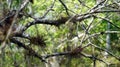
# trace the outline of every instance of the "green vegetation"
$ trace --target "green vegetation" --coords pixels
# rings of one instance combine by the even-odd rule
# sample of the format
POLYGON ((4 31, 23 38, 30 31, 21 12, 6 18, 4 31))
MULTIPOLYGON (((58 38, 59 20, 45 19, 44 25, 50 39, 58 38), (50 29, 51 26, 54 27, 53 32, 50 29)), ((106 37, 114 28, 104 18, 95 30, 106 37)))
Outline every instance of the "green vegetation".
POLYGON ((120 16, 119 18, 120 12, 120 4, 119 6, 120 1, 118 0, 0 0, 0 45, 0 67, 119 67, 120 65, 120 16))

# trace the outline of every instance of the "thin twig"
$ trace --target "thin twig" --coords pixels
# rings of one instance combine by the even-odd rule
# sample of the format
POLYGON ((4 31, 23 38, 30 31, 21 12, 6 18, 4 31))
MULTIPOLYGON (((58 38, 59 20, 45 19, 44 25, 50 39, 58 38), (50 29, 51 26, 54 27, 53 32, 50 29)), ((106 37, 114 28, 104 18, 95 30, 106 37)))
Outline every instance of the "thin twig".
POLYGON ((119 27, 108 19, 106 18, 101 18, 103 17, 94 16, 97 18, 102 19, 106 21, 115 27, 119 29, 120 29, 120 27, 119 27))
POLYGON ((62 0, 59 0, 60 2, 64 7, 68 16, 70 16, 70 14, 69 14, 67 6, 64 4, 62 0))
POLYGON ((103 4, 106 0, 104 0, 100 2, 95 5, 94 7, 89 10, 90 11, 92 11, 98 8, 99 8, 99 6, 103 4))
POLYGON ((111 52, 98 46, 93 44, 91 44, 93 47, 94 45, 94 47, 106 52, 110 55, 114 57, 115 58, 120 61, 120 57, 118 57, 111 52))
POLYGON ((86 38, 85 38, 84 42, 88 39, 94 37, 105 34, 112 34, 113 33, 120 34, 120 31, 103 31, 101 32, 95 33, 90 35, 86 38))
POLYGON ((89 7, 85 4, 85 3, 80 0, 78 0, 80 4, 88 8, 91 8, 89 7))
POLYGON ((45 17, 49 12, 53 10, 52 8, 53 8, 56 1, 57 0, 53 0, 55 1, 53 2, 49 9, 47 9, 47 10, 42 17, 38 18, 41 19, 45 18, 45 17))

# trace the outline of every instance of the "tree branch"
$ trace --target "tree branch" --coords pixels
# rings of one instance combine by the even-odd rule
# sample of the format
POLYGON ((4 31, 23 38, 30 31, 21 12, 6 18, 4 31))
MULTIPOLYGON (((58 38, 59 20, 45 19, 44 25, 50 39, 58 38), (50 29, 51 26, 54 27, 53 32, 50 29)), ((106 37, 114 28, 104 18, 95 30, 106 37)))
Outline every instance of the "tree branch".
POLYGON ((67 6, 61 1, 63 0, 59 0, 60 2, 64 7, 68 16, 70 16, 70 14, 69 14, 67 6))
POLYGON ((29 54, 40 59, 41 61, 46 63, 46 61, 41 57, 43 56, 41 56, 37 53, 31 48, 27 46, 19 41, 13 38, 14 39, 10 39, 10 41, 16 44, 20 47, 23 47, 24 49, 29 51, 31 53, 29 54))

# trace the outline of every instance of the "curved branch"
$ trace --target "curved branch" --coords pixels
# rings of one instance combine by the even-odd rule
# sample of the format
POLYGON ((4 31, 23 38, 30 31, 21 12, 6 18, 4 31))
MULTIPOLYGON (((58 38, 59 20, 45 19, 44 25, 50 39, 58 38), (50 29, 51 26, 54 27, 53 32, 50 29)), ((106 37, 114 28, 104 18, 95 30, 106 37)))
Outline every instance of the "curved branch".
POLYGON ((27 46, 19 41, 15 39, 10 39, 11 42, 18 45, 19 47, 23 47, 24 49, 29 51, 31 53, 29 54, 40 59, 41 61, 46 63, 46 61, 41 57, 43 56, 41 56, 37 53, 31 48, 27 46))
POLYGON ((68 16, 70 16, 70 14, 69 14, 67 6, 61 1, 63 0, 59 0, 60 2, 64 7, 68 16))
POLYGON ((23 29, 21 30, 21 34, 22 33, 27 30, 30 26, 37 24, 46 24, 51 25, 60 26, 61 24, 65 24, 65 22, 70 18, 66 17, 63 17, 57 20, 45 20, 39 19, 32 22, 27 23, 23 29))
POLYGON ((120 12, 120 10, 101 10, 103 11, 99 11, 89 12, 84 14, 78 15, 76 15, 72 17, 63 17, 59 19, 55 20, 47 20, 39 19, 39 18, 31 22, 27 23, 23 29, 21 30, 21 34, 22 33, 27 30, 30 26, 37 24, 45 24, 52 25, 59 26, 66 23, 67 20, 68 22, 68 20, 72 22, 76 22, 79 21, 80 22, 86 19, 91 17, 95 17, 94 14, 99 13, 113 12, 120 12))

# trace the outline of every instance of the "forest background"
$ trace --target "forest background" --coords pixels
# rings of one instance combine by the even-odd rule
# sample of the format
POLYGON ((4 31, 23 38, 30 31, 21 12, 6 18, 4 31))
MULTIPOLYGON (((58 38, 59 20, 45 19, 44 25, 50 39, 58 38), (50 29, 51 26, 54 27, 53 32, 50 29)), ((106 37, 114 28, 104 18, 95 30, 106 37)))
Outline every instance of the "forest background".
POLYGON ((120 65, 120 1, 118 0, 0 0, 0 44, 1 42, 0 49, 0 67, 119 67, 120 65))

